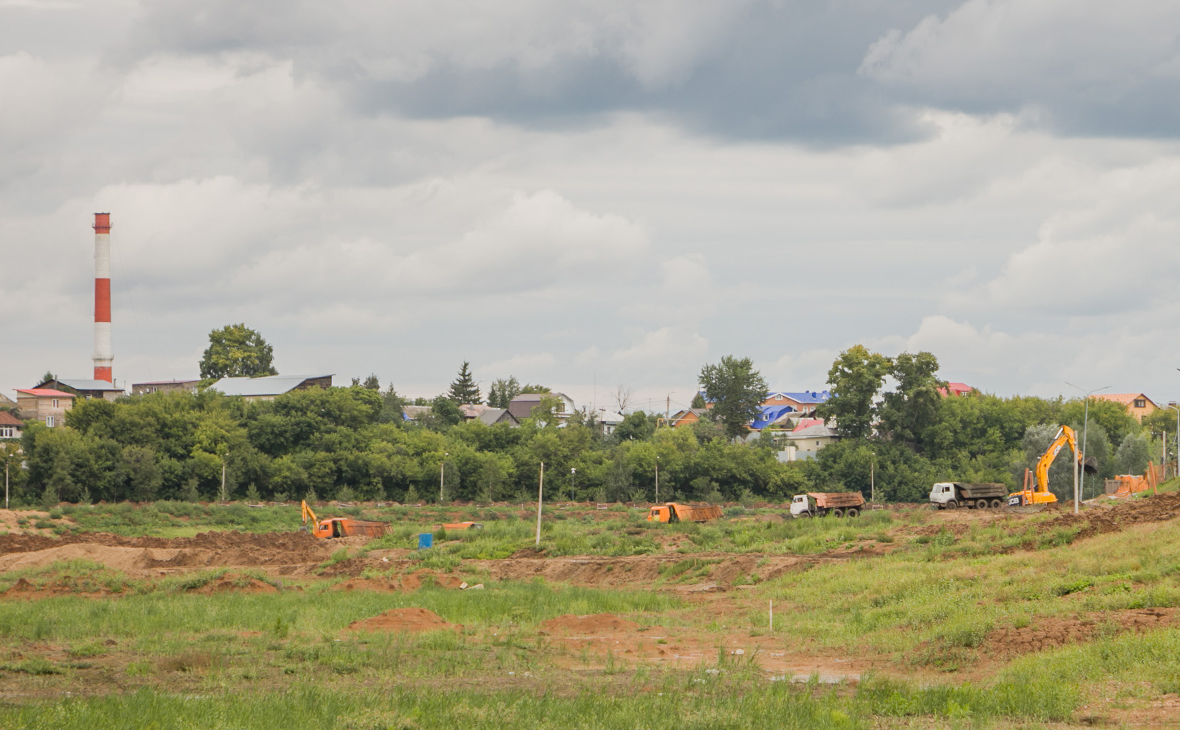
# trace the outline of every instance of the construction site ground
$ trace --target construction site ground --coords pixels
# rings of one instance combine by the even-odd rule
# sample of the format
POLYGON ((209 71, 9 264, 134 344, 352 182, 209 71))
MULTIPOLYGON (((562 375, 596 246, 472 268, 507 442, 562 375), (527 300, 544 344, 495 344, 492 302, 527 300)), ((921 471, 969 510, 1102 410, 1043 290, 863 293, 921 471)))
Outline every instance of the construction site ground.
POLYGON ((791 521, 786 505, 730 506, 721 521, 703 526, 645 523, 645 506, 561 505, 547 508, 540 549, 534 545, 535 511, 519 506, 428 508, 320 505, 320 513, 348 512, 394 524, 388 538, 324 540, 298 530, 296 519, 282 532, 201 528, 190 538, 85 531, 65 512, 0 511, 0 647, 0 726, 19 726, 64 703, 136 696, 144 690, 162 697, 216 696, 248 682, 254 692, 278 696, 306 687, 364 697, 376 688, 401 691, 399 705, 364 727, 445 727, 455 716, 426 719, 404 708, 440 690, 477 706, 487 697, 548 696, 573 703, 594 694, 648 702, 671 691, 689 697, 772 692, 838 708, 848 727, 1035 726, 1170 725, 1180 709, 1180 494, 1170 492, 1115 502, 1030 510, 934 510, 926 505, 895 505, 857 517, 791 521), (474 516, 489 520, 481 533, 441 535, 431 550, 415 550, 417 533, 474 516))

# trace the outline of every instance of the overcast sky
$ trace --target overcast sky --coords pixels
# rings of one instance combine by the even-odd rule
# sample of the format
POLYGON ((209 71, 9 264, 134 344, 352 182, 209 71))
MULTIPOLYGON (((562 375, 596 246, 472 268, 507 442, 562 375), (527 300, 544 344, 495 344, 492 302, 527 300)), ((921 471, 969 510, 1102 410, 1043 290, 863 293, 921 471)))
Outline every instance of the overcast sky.
POLYGON ((639 391, 638 407, 687 404, 701 366, 728 354, 751 356, 775 390, 822 389, 834 355, 857 342, 885 353, 928 350, 939 356, 943 377, 1000 394, 1070 395, 1065 381, 1170 400, 1180 395, 1180 245, 1180 3, 1079 0, 616 1, 268 0, 0 0, 0 392, 31 386, 44 371, 89 378, 92 352, 93 211, 111 211, 115 374, 120 382, 194 377, 210 329, 244 321, 271 341, 281 373, 336 373, 338 384, 372 372, 410 396, 440 393, 465 359, 483 385, 511 374, 605 406, 619 383, 639 391))

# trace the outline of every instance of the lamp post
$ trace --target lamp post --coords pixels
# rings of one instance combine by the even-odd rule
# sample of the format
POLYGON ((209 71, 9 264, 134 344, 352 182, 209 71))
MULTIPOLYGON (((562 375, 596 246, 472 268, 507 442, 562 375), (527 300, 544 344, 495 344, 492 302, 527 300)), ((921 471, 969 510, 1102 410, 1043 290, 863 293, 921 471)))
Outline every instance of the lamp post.
POLYGON ((440 506, 444 500, 445 469, 445 460, 448 455, 449 457, 449 452, 444 452, 444 457, 440 464, 440 481, 439 502, 440 506))
POLYGON ((1078 386, 1071 383, 1066 382, 1066 384, 1077 389, 1085 394, 1084 424, 1082 450, 1080 462, 1074 464, 1075 486, 1074 490, 1075 514, 1079 513, 1079 493, 1078 489, 1079 469, 1081 469, 1081 477, 1084 485, 1084 470, 1086 446, 1088 426, 1088 405, 1089 399, 1092 394, 1113 386, 1104 386, 1087 392, 1078 386))
POLYGON ((876 503, 875 496, 875 452, 871 452, 870 474, 871 492, 871 499, 874 504, 876 503))
POLYGON ((659 456, 656 456, 655 469, 655 504, 659 504, 659 456))
POLYGON ((226 464, 229 453, 228 449, 223 456, 222 464, 221 485, 221 494, 220 494, 222 502, 228 502, 228 495, 226 489, 226 464))
MULTIPOLYGON (((1180 408, 1175 403, 1166 405, 1169 408, 1177 411, 1177 432, 1176 436, 1177 442, 1176 449, 1177 467, 1173 475, 1175 477, 1180 475, 1180 408)), ((1165 468, 1165 477, 1166 475, 1166 466, 1165 468)))
POLYGON ((570 500, 575 502, 576 498, 576 468, 571 468, 571 483, 570 500))

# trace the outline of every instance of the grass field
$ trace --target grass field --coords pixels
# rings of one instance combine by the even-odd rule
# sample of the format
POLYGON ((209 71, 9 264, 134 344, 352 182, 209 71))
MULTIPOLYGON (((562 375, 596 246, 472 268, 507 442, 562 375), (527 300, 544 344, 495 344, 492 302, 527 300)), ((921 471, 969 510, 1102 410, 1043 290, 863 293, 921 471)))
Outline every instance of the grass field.
POLYGON ((11 542, 0 558, 0 727, 403 728, 736 728, 1051 727, 1134 724, 1167 726, 1180 687, 1180 533, 1180 499, 1171 494, 1072 521, 1067 514, 941 513, 914 507, 868 513, 857 519, 783 520, 781 508, 729 509, 724 520, 704 525, 650 525, 642 508, 547 507, 540 553, 532 550, 536 515, 516 506, 437 508, 321 508, 389 521, 394 532, 381 540, 338 548, 305 537, 304 555, 285 561, 266 537, 136 544, 132 536, 186 537, 213 529, 250 533, 291 532, 299 527, 297 508, 172 504, 62 508, 60 513, 26 519, 31 532, 65 534, 62 544, 11 542), (371 622, 416 611, 444 623, 397 629, 371 622), (466 519, 482 521, 483 531, 442 535, 439 524, 466 519), (408 550, 420 531, 435 531, 440 546, 424 552, 408 550), (90 531, 124 535, 123 540, 87 542, 90 531))

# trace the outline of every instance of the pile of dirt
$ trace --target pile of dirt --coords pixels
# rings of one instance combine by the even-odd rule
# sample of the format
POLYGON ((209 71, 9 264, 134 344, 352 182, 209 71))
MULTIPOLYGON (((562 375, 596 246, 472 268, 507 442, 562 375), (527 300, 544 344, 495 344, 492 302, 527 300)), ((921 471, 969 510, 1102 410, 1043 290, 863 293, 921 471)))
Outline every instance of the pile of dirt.
POLYGON ((1180 515, 1180 493, 1167 493, 1144 498, 1132 499, 1110 507, 1093 507, 1078 515, 1068 512, 1064 513, 1045 523, 1043 527, 1048 530, 1064 527, 1081 527, 1078 538, 1121 531, 1138 524, 1167 521, 1180 515))
POLYGON ((426 609, 410 607, 391 610, 370 618, 356 621, 350 624, 348 630, 376 632, 376 631, 413 633, 437 630, 462 630, 462 625, 449 623, 436 614, 426 609))
POLYGON ((544 621, 540 625, 541 633, 545 634, 554 633, 574 633, 584 635, 592 635, 622 631, 634 631, 640 627, 637 623, 621 618, 609 613, 587 615, 576 615, 568 614, 544 621))
POLYGON ((1091 614, 1083 618, 1067 618, 1049 617, 1037 619, 1032 625, 1021 628, 1005 628, 995 630, 989 635, 986 646, 990 653, 1001 656, 1011 656, 1056 648, 1064 645, 1088 641, 1101 631, 1113 634, 1129 631, 1138 633, 1169 626, 1173 621, 1176 609, 1128 609, 1128 610, 1091 614))
POLYGON ((104 586, 75 584, 66 579, 59 579, 37 587, 24 578, 20 578, 14 585, 0 595, 4 599, 37 600, 62 596, 76 596, 92 598, 111 595, 112 591, 104 586))
POLYGON ((334 590, 347 592, 360 591, 367 591, 381 593, 394 593, 401 592, 402 588, 398 583, 389 580, 369 579, 350 579, 334 586, 334 590))

